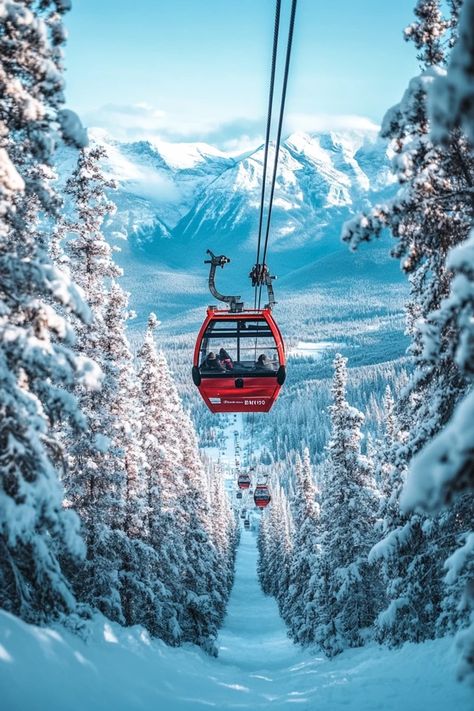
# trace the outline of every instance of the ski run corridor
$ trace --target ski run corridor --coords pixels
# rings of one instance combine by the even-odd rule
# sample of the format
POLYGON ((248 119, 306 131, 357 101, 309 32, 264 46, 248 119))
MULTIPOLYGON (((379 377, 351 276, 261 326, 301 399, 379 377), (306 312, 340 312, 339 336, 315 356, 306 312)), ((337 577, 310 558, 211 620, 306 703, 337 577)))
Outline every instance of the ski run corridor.
POLYGON ((44 629, 29 625, 4 612, 0 612, 0 711, 177 711, 203 708, 236 709, 298 708, 319 711, 355 710, 412 711, 468 711, 472 709, 472 689, 455 681, 456 654, 452 638, 446 638, 421 644, 409 644, 395 651, 373 645, 346 651, 330 662, 317 652, 302 651, 288 639, 274 599, 263 595, 256 576, 257 552, 255 534, 243 530, 237 558, 236 577, 225 622, 218 640, 219 658, 213 659, 191 645, 175 650, 152 638, 139 627, 125 629, 96 616, 89 638, 85 642, 62 628, 44 629))

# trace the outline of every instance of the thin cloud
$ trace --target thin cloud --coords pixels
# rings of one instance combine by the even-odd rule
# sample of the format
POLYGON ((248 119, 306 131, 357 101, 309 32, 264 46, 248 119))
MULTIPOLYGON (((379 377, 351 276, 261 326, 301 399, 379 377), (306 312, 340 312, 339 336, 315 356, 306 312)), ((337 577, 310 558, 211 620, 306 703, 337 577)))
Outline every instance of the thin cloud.
POLYGON ((331 131, 353 130, 367 132, 372 132, 376 133, 380 130, 380 126, 367 117, 355 115, 300 114, 294 113, 288 116, 286 123, 287 128, 290 133, 298 131, 313 133, 331 131))
MULTIPOLYGON (((83 116, 84 122, 90 127, 102 128, 119 141, 156 140, 175 142, 206 142, 234 155, 250 151, 263 143, 266 122, 263 117, 242 117, 219 123, 197 117, 173 116, 145 102, 128 105, 109 104, 83 116)), ((361 116, 347 115, 302 114, 292 113, 285 118, 284 136, 296 132, 316 133, 320 132, 349 130, 376 134, 380 127, 368 118, 361 116)))

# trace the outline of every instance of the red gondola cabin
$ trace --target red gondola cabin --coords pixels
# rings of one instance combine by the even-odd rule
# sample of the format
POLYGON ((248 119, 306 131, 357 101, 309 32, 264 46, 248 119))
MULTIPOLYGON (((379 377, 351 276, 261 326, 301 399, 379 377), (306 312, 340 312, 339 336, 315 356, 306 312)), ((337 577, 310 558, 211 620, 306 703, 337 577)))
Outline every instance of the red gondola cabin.
POLYGON ((238 478, 238 485, 239 489, 249 489, 251 482, 250 476, 247 474, 240 474, 238 478))
POLYGON ((256 506, 260 509, 264 508, 271 502, 271 497, 268 488, 267 484, 256 485, 254 496, 254 501, 256 506))
POLYGON ((194 382, 207 406, 213 413, 230 412, 268 412, 277 398, 286 376, 286 364, 283 340, 270 308, 237 312, 209 307, 206 318, 199 333, 195 347, 192 374, 194 382))

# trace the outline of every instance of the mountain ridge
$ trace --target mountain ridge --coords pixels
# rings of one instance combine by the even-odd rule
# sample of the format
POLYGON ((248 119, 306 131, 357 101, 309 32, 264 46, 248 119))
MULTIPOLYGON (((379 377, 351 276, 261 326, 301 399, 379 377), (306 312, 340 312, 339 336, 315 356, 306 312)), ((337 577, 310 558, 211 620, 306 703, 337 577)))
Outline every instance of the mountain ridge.
MULTIPOLYGON (((174 144, 161 141, 137 141, 126 143, 114 139, 103 131, 90 130, 91 139, 104 145, 107 151, 106 170, 118 183, 118 191, 112 196, 118 206, 118 230, 129 233, 133 251, 152 256, 161 250, 163 238, 171 252, 177 247, 201 250, 211 242, 219 249, 230 237, 245 253, 253 248, 259 212, 263 157, 263 145, 240 156, 234 156, 204 142, 174 144)), ((390 177, 390 153, 386 143, 379 139, 374 130, 348 130, 291 133, 281 145, 272 216, 272 248, 279 252, 316 244, 324 238, 332 239, 339 233, 343 221, 378 198, 390 192, 393 181, 390 177)), ((270 147, 269 155, 271 168, 275 148, 270 147)))

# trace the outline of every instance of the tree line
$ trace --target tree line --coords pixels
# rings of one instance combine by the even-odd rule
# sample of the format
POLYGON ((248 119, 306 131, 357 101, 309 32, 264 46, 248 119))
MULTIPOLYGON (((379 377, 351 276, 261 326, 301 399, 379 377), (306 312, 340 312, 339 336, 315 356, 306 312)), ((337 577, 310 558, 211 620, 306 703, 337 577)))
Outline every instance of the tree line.
POLYGON ((66 36, 62 19, 70 4, 64 0, 1 0, 0 11, 0 607, 39 625, 60 619, 78 629, 97 611, 124 625, 140 624, 171 645, 194 642, 215 655, 215 639, 232 583, 237 530, 218 471, 200 458, 194 427, 182 405, 166 361, 155 342, 156 317, 152 313, 137 358, 132 357, 126 326, 132 316, 111 245, 104 238, 102 226, 116 208, 107 196, 115 184, 102 173, 103 148, 87 145, 87 135, 74 113, 64 108, 63 51, 66 36), (61 195, 56 187, 55 152, 63 142, 77 149, 78 161, 61 195))
POLYGON ((416 19, 405 31, 405 38, 415 43, 422 74, 412 79, 401 101, 386 114, 381 134, 392 141, 399 191, 393 200, 375 207, 345 224, 343 239, 354 249, 389 229, 396 240, 392 255, 399 259, 409 281, 410 295, 406 308, 410 366, 408 380, 396 393, 388 386, 384 400, 384 426, 382 436, 361 449, 363 414, 347 402, 347 359, 335 357, 329 440, 324 452, 311 452, 319 463, 314 472, 308 451, 287 463, 289 486, 276 487, 271 510, 265 515, 260 532, 260 576, 264 591, 275 596, 293 639, 303 644, 318 644, 329 656, 372 639, 394 646, 458 632, 461 678, 474 674, 474 534, 472 530, 474 475, 474 395, 472 384, 474 369, 474 86, 474 0, 450 0, 446 16, 437 0, 418 0, 415 10, 416 19))

